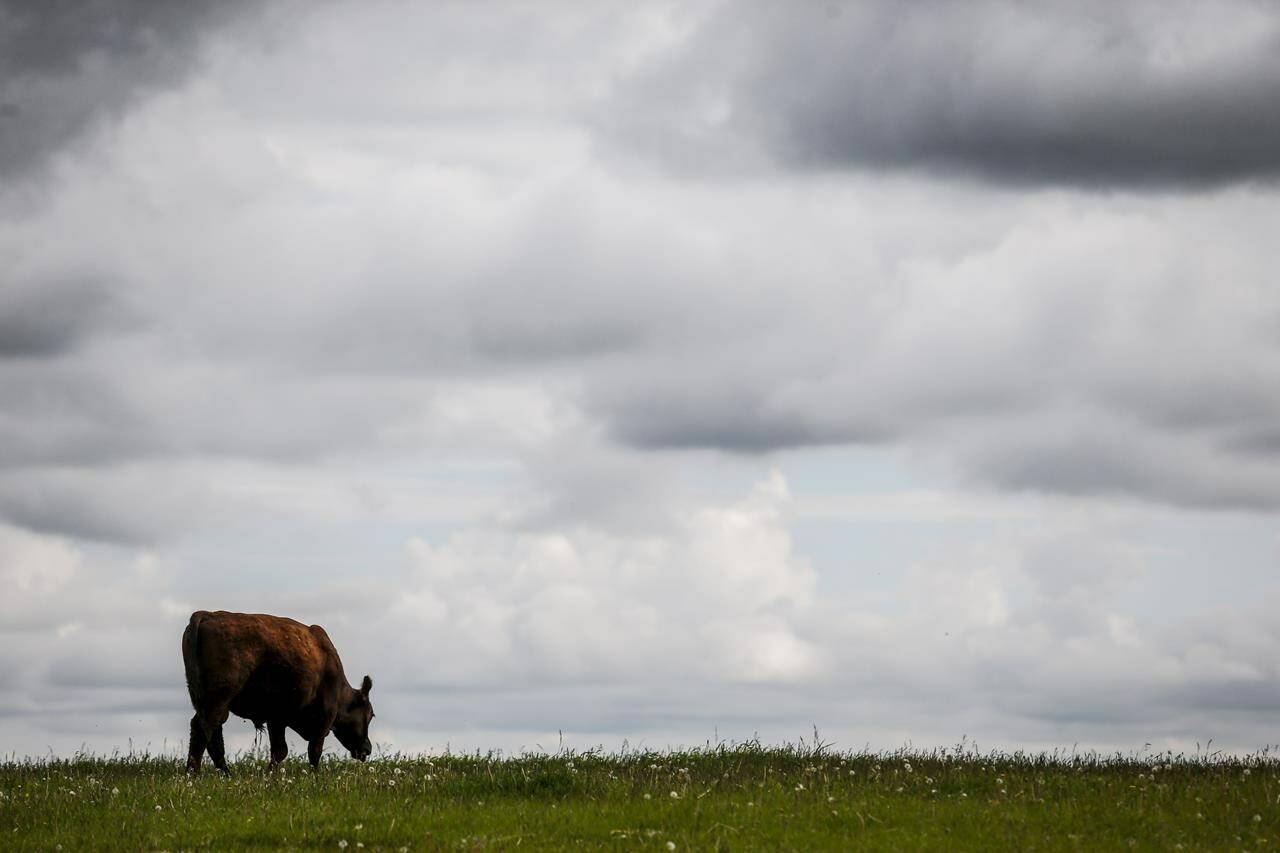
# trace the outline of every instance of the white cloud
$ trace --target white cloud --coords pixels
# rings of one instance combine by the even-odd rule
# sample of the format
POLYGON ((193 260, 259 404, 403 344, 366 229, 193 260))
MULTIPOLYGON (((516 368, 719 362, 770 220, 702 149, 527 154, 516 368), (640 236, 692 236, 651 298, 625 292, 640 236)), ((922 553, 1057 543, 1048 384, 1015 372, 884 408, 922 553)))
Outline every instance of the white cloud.
POLYGON ((459 534, 435 548, 418 538, 409 543, 415 578, 394 607, 391 635, 414 636, 433 652, 429 659, 396 674, 399 682, 479 684, 562 682, 644 683, 693 677, 716 680, 787 681, 809 676, 821 665, 818 650, 797 634, 796 626, 811 603, 813 572, 794 552, 783 518, 786 499, 785 484, 777 474, 742 501, 725 506, 703 506, 677 523, 670 535, 615 534, 591 528, 539 533, 476 529, 459 534))

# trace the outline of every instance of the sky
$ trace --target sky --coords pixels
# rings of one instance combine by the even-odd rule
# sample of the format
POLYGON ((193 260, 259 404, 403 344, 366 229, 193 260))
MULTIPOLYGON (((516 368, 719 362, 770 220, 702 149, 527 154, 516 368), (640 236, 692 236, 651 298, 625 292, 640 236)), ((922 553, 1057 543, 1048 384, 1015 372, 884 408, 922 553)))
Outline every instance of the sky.
MULTIPOLYGON (((1086 2, 463 2, 248 0, 214 4, 0 0, 0 674, 0 755, 181 749, 190 713, 178 641, 193 609, 278 613, 327 628, 352 680, 373 675, 374 744, 385 751, 652 747, 819 737, 844 749, 976 745, 1001 749, 1252 750, 1280 742, 1280 211, 1280 10, 1268 0, 1086 2)), ((247 748, 253 727, 233 717, 228 742, 247 748)))

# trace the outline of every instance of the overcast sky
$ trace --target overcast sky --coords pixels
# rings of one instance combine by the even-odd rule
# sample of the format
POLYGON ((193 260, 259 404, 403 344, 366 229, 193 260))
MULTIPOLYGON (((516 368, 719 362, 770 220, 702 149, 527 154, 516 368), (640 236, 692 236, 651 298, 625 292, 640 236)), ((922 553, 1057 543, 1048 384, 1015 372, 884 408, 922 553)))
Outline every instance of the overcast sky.
MULTIPOLYGON (((177 744, 189 718, 178 639, 193 608, 273 612, 326 626, 353 677, 374 676, 375 742, 386 749, 499 748, 692 744, 719 739, 795 740, 817 729, 841 748, 955 745, 1014 748, 1252 749, 1280 741, 1280 91, 1280 7, 1265 0, 1114 2, 463 2, 247 0, 218 3, 0 1, 0 588, 0 753, 24 755, 177 744)), ((248 744, 251 725, 232 720, 233 743, 248 744)))

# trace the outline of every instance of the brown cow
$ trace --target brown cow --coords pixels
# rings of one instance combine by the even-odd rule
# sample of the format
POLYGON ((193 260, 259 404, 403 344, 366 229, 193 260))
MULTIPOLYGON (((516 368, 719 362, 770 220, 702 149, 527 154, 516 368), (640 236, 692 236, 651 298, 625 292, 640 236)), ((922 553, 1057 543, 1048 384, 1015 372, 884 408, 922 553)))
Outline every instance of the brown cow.
POLYGON ((313 768, 318 766, 326 737, 331 730, 353 757, 363 762, 372 751, 367 730, 374 713, 368 696, 373 682, 366 674, 359 691, 349 685, 340 658, 325 630, 317 625, 306 626, 292 619, 270 615, 199 611, 192 614, 181 643, 189 693, 196 713, 192 718, 188 771, 197 774, 206 748, 216 768, 227 773, 222 727, 230 712, 252 721, 257 728, 268 727, 272 769, 286 757, 285 727, 291 728, 309 742, 308 755, 313 768))

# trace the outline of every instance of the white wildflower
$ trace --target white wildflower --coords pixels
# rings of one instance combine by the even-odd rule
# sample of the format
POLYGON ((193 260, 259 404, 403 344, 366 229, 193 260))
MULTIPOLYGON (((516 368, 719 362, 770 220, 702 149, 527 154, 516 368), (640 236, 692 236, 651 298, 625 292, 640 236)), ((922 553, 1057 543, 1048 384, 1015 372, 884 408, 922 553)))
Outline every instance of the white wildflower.
POLYGON ((679 799, 679 795, 676 791, 672 790, 673 791, 670 791, 669 795, 671 799, 679 799))
POLYGON ((341 849, 345 849, 348 847, 348 843, 346 839, 341 839, 338 843, 338 847, 341 849))

